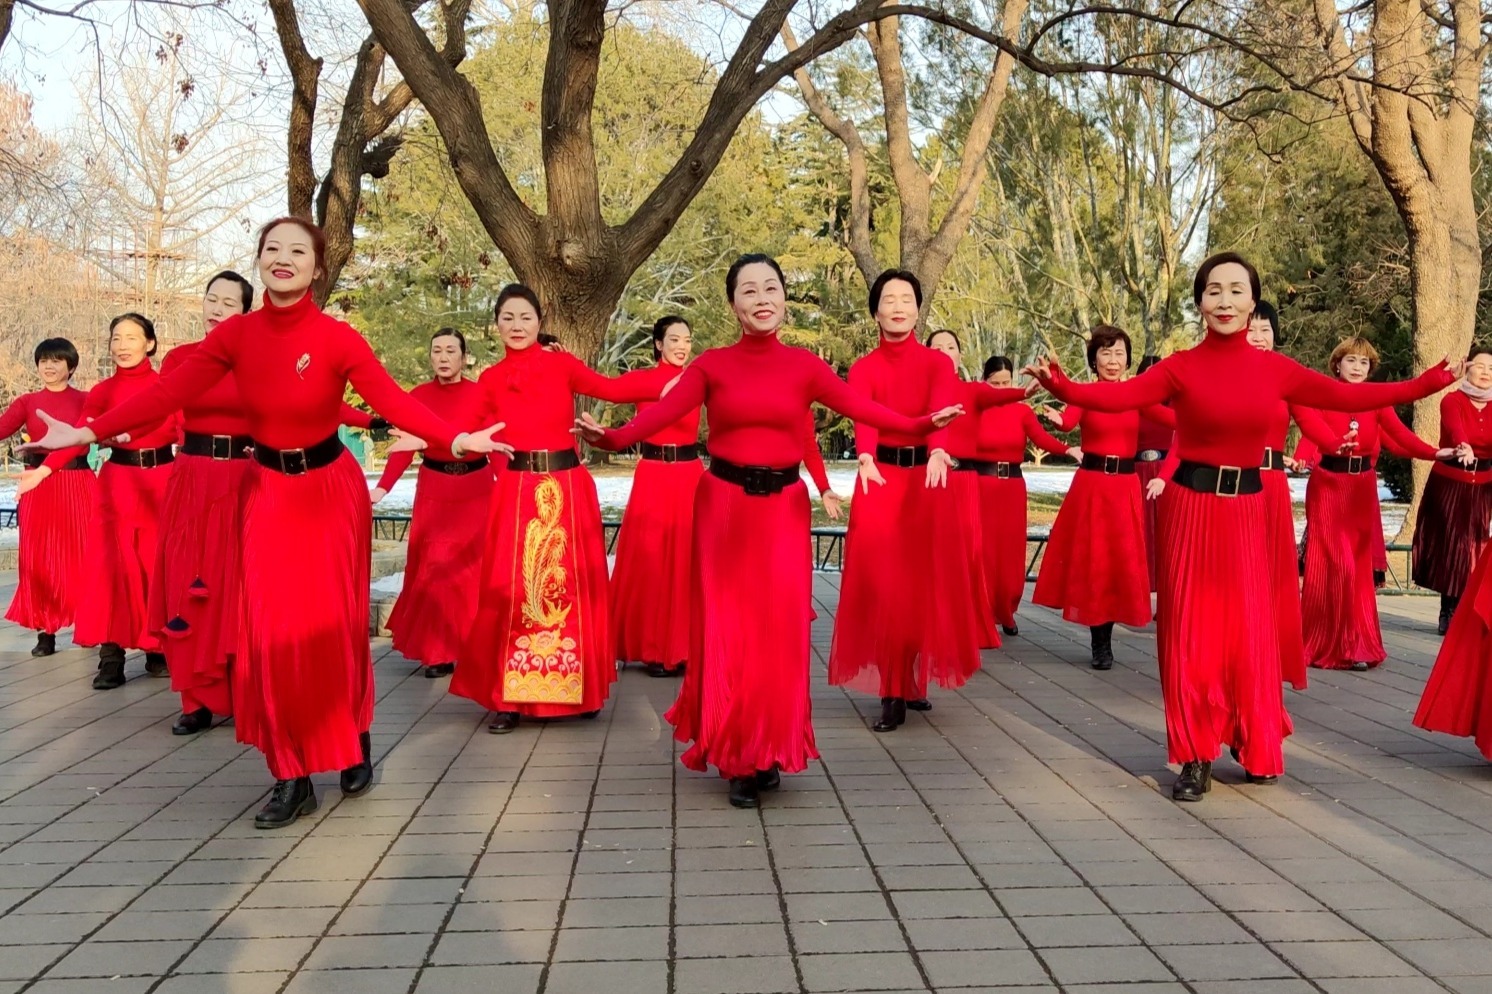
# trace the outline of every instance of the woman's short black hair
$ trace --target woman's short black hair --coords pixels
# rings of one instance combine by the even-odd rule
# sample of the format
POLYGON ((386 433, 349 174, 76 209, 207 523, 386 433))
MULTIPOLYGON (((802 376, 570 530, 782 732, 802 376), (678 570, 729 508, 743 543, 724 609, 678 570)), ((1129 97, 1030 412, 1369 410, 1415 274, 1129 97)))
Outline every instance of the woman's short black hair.
POLYGON ((207 282, 204 288, 204 295, 218 280, 225 280, 235 283, 239 286, 242 299, 244 313, 249 312, 252 308, 254 296, 254 289, 249 280, 237 272, 229 270, 224 270, 211 277, 207 282))
POLYGON ((1205 260, 1198 269, 1193 283, 1194 305, 1200 305, 1208 280, 1213 270, 1219 266, 1230 263, 1240 265, 1248 275, 1254 301, 1259 301, 1261 294, 1260 280, 1256 268, 1240 254, 1232 251, 1212 255, 1205 260))
POLYGON ((1270 326, 1276 345, 1279 341, 1279 316, 1276 307, 1270 302, 1266 300, 1256 300, 1254 311, 1254 317, 1267 321, 1270 326))
POLYGON ((503 287, 498 296, 494 308, 494 319, 498 316, 505 304, 514 299, 520 299, 529 303, 542 323, 543 317, 543 311, 537 293, 526 285, 519 283, 512 283, 503 287))
POLYGON ((692 328, 686 319, 676 314, 670 314, 658 319, 652 327, 652 346, 655 361, 661 359, 661 344, 669 328, 676 324, 682 324, 690 328, 692 334, 692 328))
POLYGON ((887 284, 893 281, 900 281, 907 282, 912 286, 916 303, 920 310, 923 300, 923 293, 920 281, 916 275, 908 270, 900 269, 888 269, 880 274, 871 285, 868 297, 869 310, 872 317, 877 313, 881 297, 887 284))
MULTIPOLYGON (((1469 363, 1475 360, 1478 356, 1485 355, 1492 357, 1492 346, 1484 345, 1473 345, 1468 354, 1467 361, 1469 363)), ((67 341, 64 339, 55 341, 67 341)))
POLYGON ((540 332, 537 338, 537 344, 541 347, 559 346, 561 342, 558 336, 545 332, 540 332))
POLYGON ((1143 356, 1138 365, 1136 371, 1137 373, 1143 373, 1160 362, 1162 357, 1154 354, 1148 354, 1143 356))
POLYGON ((113 318, 109 325, 109 331, 111 335, 118 325, 127 321, 135 324, 142 329, 145 338, 149 345, 145 355, 152 356, 156 354, 158 343, 156 331, 151 320, 136 312, 126 312, 113 318))
POLYGON ((734 295, 740 272, 747 266, 755 264, 765 264, 770 266, 775 272, 786 291, 786 281, 782 269, 775 259, 765 253, 749 253, 739 256, 728 268, 725 279, 725 285, 728 299, 733 301, 734 295))
POLYGON ((952 337, 960 352, 962 351, 962 344, 958 335, 953 331, 949 329, 938 329, 928 334, 924 344, 931 348, 934 337, 941 335, 947 335, 952 337))
POLYGON ((1126 347, 1126 369, 1130 366, 1132 359, 1132 342, 1126 332, 1116 326, 1101 324, 1094 327, 1090 332, 1086 349, 1087 360, 1090 370, 1096 372, 1096 358, 1099 351, 1120 342, 1126 347))
POLYGON ((1014 377, 1015 369, 1013 362, 1008 356, 1000 355, 995 355, 987 358, 983 366, 982 379, 987 380, 998 371, 1009 371, 1014 377))
POLYGON ((452 327, 442 327, 433 333, 431 340, 432 346, 434 341, 442 337, 453 337, 457 339, 460 346, 460 351, 463 356, 468 353, 467 341, 463 333, 457 329, 452 327))
POLYGON ((70 373, 76 370, 80 361, 79 354, 74 344, 66 338, 57 337, 41 340, 34 349, 34 364, 38 365, 44 360, 60 360, 66 363, 70 373))

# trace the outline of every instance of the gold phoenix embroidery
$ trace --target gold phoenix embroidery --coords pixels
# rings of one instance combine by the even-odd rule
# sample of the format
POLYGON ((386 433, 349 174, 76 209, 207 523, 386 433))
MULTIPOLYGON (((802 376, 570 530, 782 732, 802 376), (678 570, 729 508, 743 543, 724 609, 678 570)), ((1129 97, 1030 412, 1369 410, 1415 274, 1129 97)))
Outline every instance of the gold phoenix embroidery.
POLYGON ((562 489, 554 478, 545 476, 538 484, 534 493, 536 513, 525 529, 523 548, 523 569, 525 596, 522 612, 526 623, 535 627, 556 629, 564 626, 572 607, 565 602, 566 572, 563 561, 567 545, 567 535, 561 524, 564 503, 562 489))

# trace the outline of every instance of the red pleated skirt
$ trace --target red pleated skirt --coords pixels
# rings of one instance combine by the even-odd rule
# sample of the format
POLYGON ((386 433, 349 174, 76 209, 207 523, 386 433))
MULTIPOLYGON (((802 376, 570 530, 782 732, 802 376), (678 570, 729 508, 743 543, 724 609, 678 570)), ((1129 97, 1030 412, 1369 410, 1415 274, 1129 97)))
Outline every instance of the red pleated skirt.
POLYGON ((1065 620, 1089 627, 1115 622, 1134 627, 1147 625, 1151 616, 1141 491, 1135 474, 1106 474, 1101 471, 1078 469, 1054 522, 1039 570, 1032 602, 1062 611, 1065 620))
POLYGON ((553 473, 501 471, 491 503, 477 614, 449 689, 493 711, 510 711, 537 718, 571 716, 600 710, 617 675, 609 624, 606 553, 596 488, 584 466, 553 473))
POLYGON ((87 538, 97 499, 97 481, 91 469, 56 470, 36 488, 21 496, 19 504, 20 530, 18 556, 19 573, 17 589, 4 617, 23 628, 53 634, 73 624, 84 574, 87 538))
POLYGON ((677 701, 664 717, 674 725, 674 739, 691 744, 680 759, 687 768, 702 771, 713 764, 722 777, 742 777, 777 766, 785 773, 801 772, 818 755, 811 720, 809 658, 812 575, 809 505, 806 486, 800 481, 771 496, 746 495, 744 489, 707 474, 699 482, 695 504, 692 616, 690 660, 677 701))
POLYGON ((1172 484, 1164 489, 1158 522, 1158 655, 1165 710, 1169 759, 1174 763, 1215 760, 1223 745, 1239 748, 1244 767, 1258 776, 1283 773, 1282 740, 1293 730, 1284 706, 1278 636, 1274 621, 1273 564, 1267 539, 1269 510, 1266 493, 1221 498, 1172 484))
POLYGON ((979 476, 979 486, 984 569, 994 618, 999 625, 1012 626, 1025 588, 1028 523, 1027 490, 1023 477, 1003 478, 979 476))
POLYGON ((1307 669, 1302 640, 1300 582, 1292 503, 1287 475, 1282 471, 1266 470, 1261 471, 1264 487, 1272 582, 1275 599, 1274 619, 1279 639, 1282 679, 1299 691, 1307 688, 1307 669))
POLYGON ((165 494, 157 552, 156 579, 150 590, 148 612, 150 630, 157 636, 168 659, 172 689, 182 696, 184 713, 205 707, 222 716, 233 713, 229 672, 239 636, 242 525, 240 515, 241 496, 251 460, 215 460, 206 456, 178 455, 165 494))
POLYGON ((1354 661, 1376 666, 1386 658, 1380 630, 1373 573, 1374 548, 1383 530, 1377 516, 1376 479, 1374 473, 1346 474, 1318 470, 1312 474, 1307 487, 1306 509, 1310 535, 1306 550, 1302 600, 1302 630, 1305 653, 1311 667, 1349 669, 1354 661))
POLYGON ((927 488, 924 468, 880 465, 886 483, 854 494, 846 537, 840 596, 829 660, 829 682, 885 697, 924 698, 931 680, 944 687, 959 687, 978 669, 981 620, 977 617, 976 584, 956 497, 948 487, 927 488))
POLYGON ((173 464, 150 468, 134 467, 106 461, 98 474, 97 498, 91 519, 77 607, 74 642, 85 647, 114 642, 127 649, 159 650, 160 642, 150 630, 147 614, 149 591, 156 566, 158 525, 173 464))
POLYGON ((631 661, 657 663, 671 669, 688 660, 691 624, 690 598, 695 494, 705 466, 697 459, 678 463, 644 458, 638 462, 616 545, 616 558, 611 583, 611 622, 616 644, 616 659, 623 663, 631 661))
POLYGON ((1427 682, 1414 718, 1414 725, 1427 730, 1472 738, 1484 757, 1492 760, 1492 575, 1492 556, 1482 556, 1468 581, 1460 604, 1452 619, 1427 682))
POLYGON ((1488 540, 1489 528, 1492 524, 1492 482, 1475 483, 1432 471, 1425 487, 1418 513, 1413 542, 1412 575, 1414 583, 1449 597, 1461 597, 1466 588, 1467 581, 1480 558, 1488 540))
POLYGON ((237 739, 262 751, 275 779, 290 779, 353 766, 362 760, 359 735, 372 727, 375 691, 368 633, 371 512, 365 479, 356 458, 345 451, 333 464, 293 477, 251 463, 245 475, 241 511, 243 541, 240 637, 232 674, 237 739))
POLYGON ((489 467, 458 476, 422 467, 418 472, 402 589, 387 621, 394 648, 406 658, 430 666, 456 661, 476 615, 487 523, 496 480, 489 467))
POLYGON ((1153 593, 1157 588, 1156 555, 1156 524, 1159 505, 1158 500, 1144 499, 1144 491, 1149 482, 1160 477, 1162 473, 1163 461, 1159 460, 1141 461, 1136 460, 1135 473, 1138 479, 1142 496, 1142 508, 1146 554, 1150 583, 1150 589, 1153 593))
POLYGON ((968 583, 972 598, 977 644, 981 649, 1000 647, 1002 643, 995 616, 984 560, 983 516, 978 473, 966 470, 949 472, 948 488, 958 511, 950 539, 954 543, 951 548, 966 550, 968 583))

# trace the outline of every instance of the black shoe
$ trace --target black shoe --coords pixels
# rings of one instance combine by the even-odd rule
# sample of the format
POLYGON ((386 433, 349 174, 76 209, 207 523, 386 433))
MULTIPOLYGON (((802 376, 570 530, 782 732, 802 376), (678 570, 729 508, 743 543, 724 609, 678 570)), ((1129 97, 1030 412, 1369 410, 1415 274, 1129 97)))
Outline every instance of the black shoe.
POLYGON ((213 715, 210 709, 203 707, 191 712, 183 713, 172 727, 171 731, 173 735, 181 736, 192 735, 208 730, 212 724, 213 715))
POLYGON ((882 698, 883 711, 880 719, 871 726, 875 732, 890 732, 902 725, 905 721, 908 704, 904 698, 882 698))
POLYGON ((1211 787, 1211 762, 1194 762, 1183 763, 1180 775, 1173 785, 1172 795, 1174 800, 1182 802, 1199 802, 1211 787))
POLYGON ((105 690, 117 688, 125 683, 124 668, 125 664, 124 651, 121 646, 115 643, 104 643, 100 646, 98 672, 92 683, 93 690, 105 690))
POLYGON ((373 767, 371 761, 371 741, 369 732, 362 732, 359 737, 362 754, 362 762, 341 772, 340 779, 340 787, 344 797, 357 797, 367 792, 373 784, 373 767))
POLYGON ((1114 663, 1114 658, 1111 645, 1113 626, 1112 622, 1090 628, 1091 638, 1092 658, 1091 665, 1094 670, 1110 670, 1114 663))
POLYGON ((31 656, 39 658, 49 656, 56 653, 56 638, 55 633, 39 632, 36 646, 31 651, 31 656))
POLYGON ((443 663, 424 667, 424 677, 428 679, 435 679, 453 674, 455 667, 455 662, 443 663))
MULTIPOLYGON (((1250 773, 1245 766, 1244 770, 1246 782, 1257 785, 1267 785, 1275 783, 1278 779, 1278 775, 1257 775, 1250 773)), ((1239 751, 1237 747, 1230 747, 1230 754, 1234 761, 1242 765, 1239 751)))
POLYGON ((1353 661, 1351 664, 1350 669, 1355 672, 1367 672, 1372 668, 1369 663, 1362 661, 1353 661))
POLYGON ((757 808, 759 803, 758 786, 757 776, 752 777, 732 778, 730 782, 729 799, 730 804, 738 808, 757 808))
POLYGON ((1001 629, 1004 634, 1008 636, 1015 636, 1019 635, 1019 626, 1013 623, 1008 625, 1001 625, 1001 629))
POLYGON ((1438 635, 1444 636, 1447 632, 1460 598, 1441 595, 1440 600, 1440 610, 1437 628, 1438 635))
POLYGON ((504 734, 512 732, 518 727, 521 713, 500 711, 495 713, 493 722, 489 724, 489 732, 493 734, 504 734))
POLYGON ((755 777, 755 783, 758 791, 773 790, 780 786, 781 778, 779 769, 775 766, 771 769, 758 771, 755 777))
POLYGON ((675 669, 669 669, 661 663, 645 663, 646 672, 650 677, 659 678, 672 678, 682 676, 684 669, 683 664, 679 664, 675 669))
POLYGON ((276 781, 269 800, 255 817, 255 829, 273 829, 291 825, 298 817, 314 812, 317 808, 317 801, 310 777, 296 779, 276 781))
POLYGON ((928 712, 934 708, 929 699, 923 698, 921 699, 911 699, 907 700, 906 705, 907 711, 928 712))
POLYGON ((169 675, 167 660, 164 654, 157 652, 146 652, 145 657, 147 674, 153 677, 164 677, 169 675))

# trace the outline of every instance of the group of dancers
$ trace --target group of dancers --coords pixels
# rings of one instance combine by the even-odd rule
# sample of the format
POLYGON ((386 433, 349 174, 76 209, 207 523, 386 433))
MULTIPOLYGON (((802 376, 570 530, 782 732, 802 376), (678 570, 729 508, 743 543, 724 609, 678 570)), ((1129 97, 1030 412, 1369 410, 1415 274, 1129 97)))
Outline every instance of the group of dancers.
MULTIPOLYGON (((1015 623, 1025 581, 1027 442, 1080 461, 1052 535, 1033 598, 1092 630, 1093 666, 1112 666, 1112 625, 1147 625, 1153 569, 1170 760, 1183 766, 1172 796, 1200 801, 1219 750, 1230 746, 1254 783, 1278 777, 1289 727, 1281 680, 1305 686, 1305 666, 1381 662, 1372 585, 1370 509, 1381 544, 1372 467, 1380 437, 1437 463, 1416 549, 1415 578, 1442 577, 1447 598, 1463 598, 1429 689, 1460 706, 1492 651, 1492 589, 1479 596, 1492 469, 1492 437, 1480 420, 1492 390, 1492 353, 1474 353, 1438 452, 1412 436, 1383 406, 1431 395, 1459 378, 1445 363, 1406 383, 1369 385, 1371 346, 1345 343, 1328 378, 1277 354, 1252 318, 1261 313, 1257 273, 1238 255, 1213 256, 1198 271, 1193 294, 1208 329, 1203 341, 1129 380, 1130 340, 1119 328, 1095 328, 1087 352, 1095 383, 1078 384, 1047 358, 1024 371, 1036 382, 1019 389, 1010 360, 991 357, 980 381, 960 379, 960 339, 948 330, 918 339, 922 292, 915 273, 891 269, 871 284, 868 302, 881 342, 842 379, 814 353, 782 343, 787 281, 771 257, 744 254, 727 271, 725 291, 742 335, 693 359, 688 321, 670 315, 653 328, 655 366, 607 378, 551 344, 538 295, 519 284, 502 289, 494 313, 505 357, 470 381, 464 335, 442 327, 430 339, 431 380, 406 394, 388 375, 358 332, 315 306, 326 241, 309 221, 281 217, 259 231, 256 264, 266 299, 254 310, 251 283, 230 271, 212 278, 204 297, 205 339, 173 350, 154 373, 155 329, 137 313, 114 320, 110 347, 117 371, 86 395, 68 386, 78 353, 58 338, 35 350, 43 389, 18 399, 0 421, 0 434, 25 428, 20 584, 7 618, 39 632, 36 656, 55 652, 55 632, 73 623, 76 644, 101 646, 97 689, 123 683, 124 650, 137 647, 182 697, 175 734, 197 734, 231 713, 238 738, 263 752, 276 784, 254 824, 275 829, 317 808, 311 774, 337 770, 347 797, 372 787, 373 677, 367 633, 372 508, 421 453, 403 589, 389 622, 395 648, 492 714, 489 731, 510 734, 526 719, 595 718, 623 661, 683 682, 668 717, 690 769, 716 768, 742 808, 817 757, 810 711, 811 544, 805 461, 831 517, 840 513, 813 436, 815 402, 853 419, 858 467, 828 679, 880 696, 876 732, 895 732, 910 710, 929 710, 928 686, 959 687, 1015 623), (1283 448, 1291 413, 1317 444, 1304 634, 1283 448), (576 435, 601 450, 641 449, 610 577, 595 486, 575 447, 576 435), (371 492, 336 429, 373 420, 342 402, 348 384, 399 431, 387 471, 371 492), (1041 427, 1026 399, 1040 385, 1069 406, 1047 415, 1082 438, 1070 447, 1041 427), (637 416, 614 428, 575 414, 577 395, 637 405, 637 416), (84 454, 95 443, 112 453, 95 479, 84 454), (702 408, 708 424, 708 464, 698 439, 702 408)), ((1427 694, 1421 724, 1471 735, 1444 715, 1427 694)))

